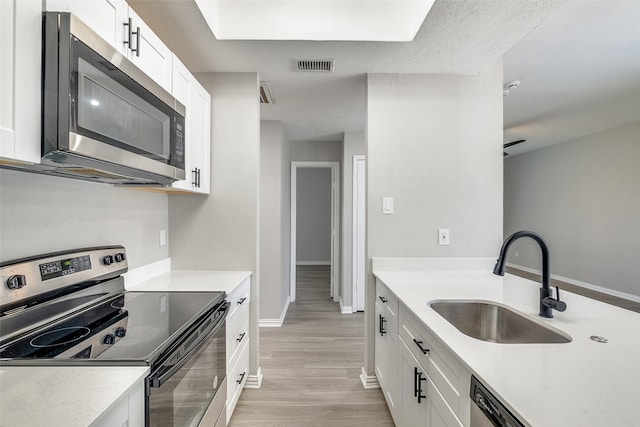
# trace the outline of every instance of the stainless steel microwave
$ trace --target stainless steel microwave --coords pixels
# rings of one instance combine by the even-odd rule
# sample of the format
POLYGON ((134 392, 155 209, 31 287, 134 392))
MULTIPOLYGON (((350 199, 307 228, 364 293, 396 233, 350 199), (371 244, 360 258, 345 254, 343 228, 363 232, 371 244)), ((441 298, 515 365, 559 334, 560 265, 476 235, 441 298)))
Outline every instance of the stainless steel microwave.
POLYGON ((42 172, 89 180, 119 184, 164 185, 185 177, 185 107, 123 55, 72 14, 57 12, 45 12, 43 18, 42 136, 42 172))

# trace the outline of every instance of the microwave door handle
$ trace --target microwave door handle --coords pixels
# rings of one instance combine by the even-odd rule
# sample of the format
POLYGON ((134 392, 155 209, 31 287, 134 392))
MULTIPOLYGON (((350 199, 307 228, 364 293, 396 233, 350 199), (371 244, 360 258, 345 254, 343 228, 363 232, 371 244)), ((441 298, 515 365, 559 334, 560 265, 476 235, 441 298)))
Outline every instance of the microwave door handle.
POLYGON ((223 325, 225 318, 223 317, 209 333, 207 333, 205 337, 200 340, 198 344, 181 357, 180 360, 167 371, 160 375, 154 373, 148 378, 149 386, 155 388, 159 388, 188 362, 194 354, 204 346, 211 336, 218 332, 223 325))

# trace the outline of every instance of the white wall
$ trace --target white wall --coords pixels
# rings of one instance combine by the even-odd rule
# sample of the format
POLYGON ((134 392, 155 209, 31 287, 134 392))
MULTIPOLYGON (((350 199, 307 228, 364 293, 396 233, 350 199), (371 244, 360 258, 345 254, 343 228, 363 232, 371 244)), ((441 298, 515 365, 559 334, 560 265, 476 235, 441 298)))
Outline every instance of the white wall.
POLYGON ((251 324, 250 328, 251 346, 250 375, 257 375, 258 363, 259 276, 259 230, 260 116, 258 97, 259 80, 257 73, 203 73, 195 75, 212 97, 211 196, 188 195, 170 195, 169 200, 169 215, 172 267, 176 269, 248 270, 253 272, 251 283, 251 324))
POLYGON ((289 269, 290 259, 290 176, 289 143, 285 134, 282 123, 278 121, 260 121, 260 278, 261 290, 260 295, 261 319, 271 321, 280 319, 286 306, 290 291, 289 269))
POLYGON ((342 205, 341 272, 341 282, 340 295, 343 301, 343 305, 349 307, 353 306, 353 247, 352 243, 353 223, 353 155, 364 155, 366 151, 365 137, 364 132, 345 132, 343 144, 342 179, 342 205))
POLYGON ((296 212, 296 258, 297 264, 331 264, 331 220, 332 212, 331 207, 332 185, 330 168, 317 168, 297 168, 296 188, 297 192, 296 199, 297 203, 296 212))
MULTIPOLYGON (((530 229, 541 234, 549 247, 552 274, 612 290, 640 296, 640 271, 637 266, 640 249, 640 121, 505 159, 504 176, 504 232, 506 236, 517 230, 530 229)), ((538 246, 524 239, 515 243, 510 252, 509 263, 540 270, 540 255, 538 246)))
POLYGON ((110 185, 16 171, 0 170, 0 262, 54 251, 104 245, 123 245, 127 251, 129 268, 136 268, 166 258, 169 246, 159 246, 159 230, 168 230, 167 198, 166 194, 121 188, 110 185))
POLYGON ((494 257, 502 242, 502 63, 476 76, 370 74, 367 83, 367 171, 368 175, 367 250, 368 281, 366 291, 366 371, 373 374, 374 306, 375 285, 370 269, 370 257, 494 257), (381 215, 381 197, 394 197, 394 215, 381 215), (437 228, 450 228, 451 246, 438 246, 437 228))

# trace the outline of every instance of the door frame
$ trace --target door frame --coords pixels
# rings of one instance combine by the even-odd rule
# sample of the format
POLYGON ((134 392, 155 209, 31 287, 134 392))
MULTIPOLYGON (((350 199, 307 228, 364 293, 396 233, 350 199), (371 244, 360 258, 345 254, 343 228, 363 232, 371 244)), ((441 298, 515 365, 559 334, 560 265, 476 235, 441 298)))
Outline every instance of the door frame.
POLYGON ((330 284, 330 295, 335 303, 339 301, 340 241, 340 162, 314 161, 291 161, 291 223, 290 246, 290 299, 293 303, 296 299, 296 277, 297 259, 296 252, 297 214, 297 172, 298 168, 327 168, 331 169, 332 184, 331 213, 331 261, 330 284))
POLYGON ((358 253, 357 249, 359 240, 362 239, 362 250, 366 251, 366 155, 353 155, 353 179, 352 184, 353 188, 352 195, 352 308, 353 312, 365 310, 365 299, 364 295, 366 283, 366 272, 361 276, 362 284, 361 289, 362 297, 359 301, 357 297, 358 271, 360 267, 364 272, 366 261, 366 253, 362 259, 358 259, 358 253), (358 179, 358 162, 363 161, 365 178, 361 183, 358 179), (363 191, 364 203, 362 211, 358 209, 358 191, 363 191), (359 234, 359 224, 363 222, 365 231, 359 234))

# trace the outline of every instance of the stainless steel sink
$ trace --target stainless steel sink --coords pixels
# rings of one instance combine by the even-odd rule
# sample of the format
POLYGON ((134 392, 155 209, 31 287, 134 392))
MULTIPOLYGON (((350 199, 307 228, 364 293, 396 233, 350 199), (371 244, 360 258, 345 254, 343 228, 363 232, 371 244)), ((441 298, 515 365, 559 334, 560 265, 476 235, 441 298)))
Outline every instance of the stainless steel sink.
POLYGON ((546 325, 541 322, 502 304, 488 301, 452 300, 437 300, 429 302, 429 306, 460 331, 470 337, 489 342, 500 343, 567 343, 572 341, 571 337, 563 332, 546 325))

